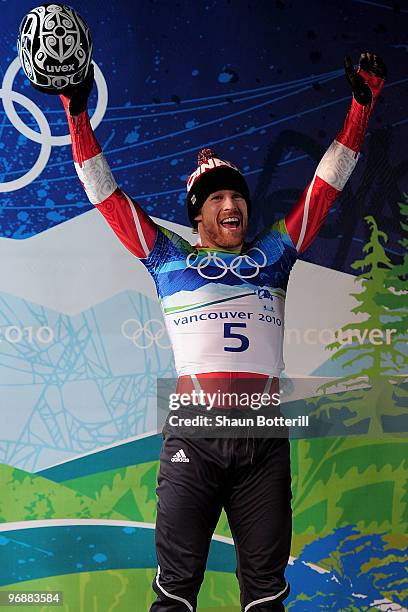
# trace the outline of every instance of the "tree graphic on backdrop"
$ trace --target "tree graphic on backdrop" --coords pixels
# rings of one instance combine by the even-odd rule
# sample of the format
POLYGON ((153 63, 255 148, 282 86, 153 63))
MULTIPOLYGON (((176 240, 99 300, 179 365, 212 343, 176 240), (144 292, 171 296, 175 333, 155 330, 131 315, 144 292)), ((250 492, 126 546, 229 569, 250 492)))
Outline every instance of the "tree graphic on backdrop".
POLYGON ((361 284, 362 291, 351 294, 358 303, 351 311, 356 315, 365 316, 364 320, 347 324, 337 331, 336 340, 325 347, 335 352, 332 356, 332 360, 339 360, 343 369, 350 368, 351 372, 335 380, 320 386, 318 390, 323 394, 310 400, 311 404, 317 406, 313 413, 317 415, 326 414, 329 418, 331 410, 348 410, 351 414, 343 421, 347 427, 368 422, 368 434, 372 436, 381 435, 384 428, 383 417, 403 415, 408 413, 397 404, 401 397, 401 377, 407 356, 399 349, 406 329, 406 310, 403 305, 404 296, 402 291, 394 292, 390 289, 400 283, 401 275, 401 266, 393 265, 385 252, 383 244, 387 242, 387 234, 379 229, 375 220, 371 215, 364 218, 370 227, 369 240, 363 248, 364 258, 357 260, 352 264, 352 268, 361 271, 355 280, 361 284))
MULTIPOLYGON (((404 202, 398 202, 402 218, 401 227, 405 235, 399 242, 403 249, 404 254, 402 263, 398 265, 394 265, 387 273, 385 279, 385 285, 388 290, 384 295, 379 295, 376 299, 377 303, 389 308, 390 314, 394 319, 393 324, 398 333, 398 342, 407 341, 408 315, 408 308, 407 304, 408 292, 407 286, 408 274, 408 194, 403 194, 404 202)), ((397 361, 401 364, 406 360, 406 355, 400 354, 397 361)))
MULTIPOLYGON (((357 303, 352 312, 360 322, 347 325, 336 331, 336 341, 327 347, 344 370, 344 376, 320 388, 323 394, 308 401, 319 417, 321 413, 342 418, 343 414, 352 415, 343 424, 368 431, 369 436, 325 436, 302 440, 294 440, 292 444, 292 465, 294 534, 314 540, 315 554, 307 546, 299 557, 335 572, 326 576, 328 588, 319 590, 326 595, 321 605, 317 589, 304 588, 302 594, 290 603, 288 609, 315 610, 319 605, 326 610, 375 610, 371 603, 383 596, 395 604, 406 598, 406 581, 401 579, 404 570, 396 561, 404 558, 406 543, 404 536, 408 522, 407 447, 406 439, 380 435, 389 429, 389 416, 401 415, 398 393, 404 391, 403 385, 392 384, 407 378, 404 369, 406 361, 402 346, 407 326, 406 294, 404 290, 404 278, 407 273, 407 254, 402 264, 394 264, 384 252, 387 235, 379 229, 372 216, 365 219, 370 232, 361 258, 352 265, 360 274, 356 279, 361 289, 352 294, 357 303), (376 544, 378 530, 399 535, 395 538, 398 550, 394 556, 379 553, 376 544), (370 343, 370 333, 375 335, 377 327, 385 337, 388 331, 390 343, 370 343), (351 533, 339 548, 337 541, 343 528, 361 533, 359 537, 351 533), (365 594, 365 606, 355 593, 365 594), (338 385, 342 387, 342 392, 330 392, 338 385), (327 550, 333 550, 329 557, 327 550)), ((400 207, 404 221, 408 213, 407 198, 400 207)), ((407 239, 399 242, 407 250, 407 239)))

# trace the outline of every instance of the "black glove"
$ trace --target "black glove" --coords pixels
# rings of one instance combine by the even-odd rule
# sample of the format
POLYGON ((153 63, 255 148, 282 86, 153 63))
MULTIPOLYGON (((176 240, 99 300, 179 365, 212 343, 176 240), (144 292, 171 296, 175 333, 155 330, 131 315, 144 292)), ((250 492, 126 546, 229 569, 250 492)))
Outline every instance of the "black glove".
POLYGON ((91 64, 86 77, 79 85, 73 87, 71 86, 61 90, 53 90, 31 83, 32 87, 38 91, 51 95, 62 95, 70 99, 69 107, 69 111, 72 117, 78 115, 86 109, 88 99, 93 87, 94 79, 94 69, 93 64, 91 64))
POLYGON ((369 86, 361 74, 359 74, 360 70, 363 70, 369 74, 385 80, 387 73, 387 69, 381 57, 373 53, 365 52, 360 55, 359 63, 359 67, 357 71, 354 70, 354 66, 349 55, 344 58, 344 64, 346 77, 352 89, 353 95, 357 102, 363 105, 367 105, 371 103, 372 99, 372 92, 369 86))
POLYGON ((76 116, 87 109, 87 103, 93 87, 94 81, 94 69, 93 64, 91 64, 86 77, 78 86, 67 88, 60 92, 61 94, 70 99, 69 110, 71 116, 76 116))

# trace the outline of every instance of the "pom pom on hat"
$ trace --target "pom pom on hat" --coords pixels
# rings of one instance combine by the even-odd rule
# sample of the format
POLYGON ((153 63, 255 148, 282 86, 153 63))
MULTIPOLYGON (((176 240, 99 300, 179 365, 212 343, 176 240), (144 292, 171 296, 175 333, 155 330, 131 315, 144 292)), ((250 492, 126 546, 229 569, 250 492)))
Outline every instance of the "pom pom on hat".
POLYGON ((218 157, 216 153, 210 148, 204 148, 198 152, 197 158, 198 162, 198 166, 202 165, 202 164, 207 162, 209 159, 218 157))

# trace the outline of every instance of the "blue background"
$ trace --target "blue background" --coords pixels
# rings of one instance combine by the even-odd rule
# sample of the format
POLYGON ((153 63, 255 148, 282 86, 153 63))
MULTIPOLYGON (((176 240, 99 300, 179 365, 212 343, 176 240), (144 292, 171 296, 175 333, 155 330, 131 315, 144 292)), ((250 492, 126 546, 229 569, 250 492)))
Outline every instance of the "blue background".
MULTIPOLYGON (((346 53, 357 63, 360 51, 371 50, 383 56, 390 74, 372 118, 360 161, 344 191, 336 201, 317 239, 301 258, 327 268, 308 269, 306 280, 317 274, 326 291, 318 314, 331 303, 330 289, 340 278, 328 268, 354 274, 350 264, 360 255, 369 233, 364 217, 370 213, 390 238, 384 247, 395 264, 402 253, 399 202, 408 190, 407 127, 408 5, 387 0, 302 1, 126 1, 72 2, 89 24, 94 38, 94 58, 108 83, 109 105, 96 134, 119 185, 155 217, 187 225, 184 182, 196 165, 197 150, 208 145, 243 169, 253 193, 252 233, 288 212, 312 177, 319 160, 342 125, 352 97, 341 66, 346 53)), ((32 268, 38 285, 34 300, 26 287, 0 288, 0 402, 3 417, 0 441, 0 514, 3 530, 0 539, 0 584, 69 572, 90 572, 123 566, 123 551, 130 547, 129 567, 154 567, 153 530, 104 525, 84 525, 82 507, 63 488, 67 480, 95 475, 94 495, 99 499, 99 484, 108 501, 95 510, 94 500, 82 500, 90 517, 113 516, 117 496, 127 500, 131 489, 111 491, 111 470, 153 461, 159 457, 160 435, 143 435, 155 428, 156 378, 175 374, 170 351, 155 343, 144 351, 120 332, 124 320, 148 324, 161 318, 158 302, 130 284, 104 295, 78 309, 72 309, 71 295, 83 304, 73 277, 91 285, 101 281, 90 277, 81 256, 82 230, 93 226, 90 214, 64 235, 72 240, 66 253, 55 249, 64 232, 47 235, 24 261, 23 241, 92 210, 72 165, 71 148, 53 146, 48 164, 40 176, 26 187, 0 195, 0 235, 4 249, 7 280, 32 268), (64 276, 63 308, 55 310, 52 281, 57 275, 64 276), (54 332, 54 342, 39 342, 35 334, 45 324, 54 332), (21 334, 21 341, 7 341, 7 329, 21 334), (7 530, 7 521, 21 521, 20 528, 7 530), (26 527, 34 517, 46 524, 26 527), (33 330, 34 340, 27 339, 27 329, 33 330), (61 542, 66 556, 58 555, 61 542)), ((338 456, 316 439, 296 461, 308 498, 296 517, 298 533, 311 539, 289 571, 295 610, 342 609, 371 603, 385 592, 402 603, 405 576, 401 549, 406 525, 406 461, 395 439, 383 447, 340 448, 338 456), (315 499, 338 512, 337 528, 315 525, 315 499), (354 518, 361 512, 359 531, 342 519, 344 507, 354 518), (329 572, 323 575, 303 562, 322 564, 329 559, 329 572), (309 482, 308 465, 314 458, 320 470, 309 482)), ((9 121, 0 102, 0 183, 20 177, 34 165, 41 147, 19 133, 9 121)), ((16 37, 20 21, 34 1, 0 0, 2 35, 0 39, 0 81, 16 56, 16 37)), ((35 92, 20 71, 13 88, 35 101, 45 113, 54 135, 67 133, 66 120, 58 99, 35 92)), ((208 568, 234 571, 232 544, 217 542, 208 568)), ((113 247, 100 262, 91 256, 92 271, 107 270, 102 284, 114 284, 109 271, 126 262, 113 247)), ((343 365, 328 358, 317 373, 338 375, 343 365)), ((22 118, 32 129, 38 129, 32 115, 18 106, 22 118)), ((137 503, 142 503, 145 485, 132 484, 137 503)), ((96 223, 94 245, 106 238, 96 223)), ((307 309, 310 298, 305 291, 301 308, 307 309)), ((139 521, 131 506, 126 519, 139 521)), ((94 91, 90 103, 91 111, 98 99, 94 91)), ((146 492, 155 501, 153 484, 146 492)), ((298 350, 311 351, 307 344, 298 350)))
MULTIPOLYGON (((407 122, 406 109, 408 41, 407 36, 408 5, 404 4, 348 0, 344 2, 293 1, 253 2, 215 0, 207 2, 106 2, 71 2, 87 21, 94 37, 94 60, 100 65, 109 86, 109 107, 96 133, 119 184, 140 202, 150 214, 187 225, 184 203, 186 177, 195 167, 197 150, 211 144, 219 155, 238 164, 248 177, 254 200, 251 232, 287 212, 313 175, 316 164, 342 124, 349 104, 350 92, 342 70, 343 55, 348 54, 357 62, 360 51, 371 49, 384 57, 389 69, 389 79, 373 115, 358 170, 335 205, 317 240, 303 257, 309 261, 348 272, 368 235, 363 216, 373 213, 380 227, 389 234, 388 251, 393 254, 400 254, 398 200, 407 187, 408 162, 406 158, 407 122)), ((35 181, 19 191, 0 195, 0 231, 3 236, 22 240, 91 209, 72 167, 70 147, 54 147, 47 167, 35 181)), ((39 146, 17 133, 0 109, 0 180, 12 180, 31 167, 38 155, 39 146)), ((34 3, 25 1, 1 1, 3 29, 0 68, 2 75, 16 55, 15 39, 20 20, 34 3)), ((65 119, 58 99, 33 92, 21 73, 15 80, 15 88, 36 101, 48 117, 53 134, 67 133, 65 119)), ((37 130, 33 117, 21 110, 27 124, 37 130)))

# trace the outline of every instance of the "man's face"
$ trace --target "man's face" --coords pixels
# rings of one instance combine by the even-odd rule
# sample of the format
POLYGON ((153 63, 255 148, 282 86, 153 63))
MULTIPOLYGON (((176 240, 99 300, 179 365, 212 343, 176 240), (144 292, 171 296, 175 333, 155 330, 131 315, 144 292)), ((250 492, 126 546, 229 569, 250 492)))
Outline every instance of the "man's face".
POLYGON ((239 192, 231 190, 220 190, 210 194, 203 204, 199 213, 195 218, 198 223, 198 229, 202 246, 213 248, 232 249, 236 250, 242 247, 247 229, 248 221, 247 205, 245 200, 239 192))

